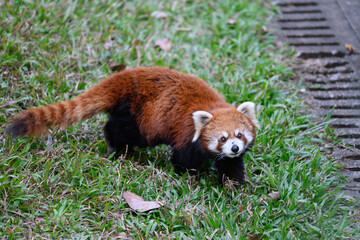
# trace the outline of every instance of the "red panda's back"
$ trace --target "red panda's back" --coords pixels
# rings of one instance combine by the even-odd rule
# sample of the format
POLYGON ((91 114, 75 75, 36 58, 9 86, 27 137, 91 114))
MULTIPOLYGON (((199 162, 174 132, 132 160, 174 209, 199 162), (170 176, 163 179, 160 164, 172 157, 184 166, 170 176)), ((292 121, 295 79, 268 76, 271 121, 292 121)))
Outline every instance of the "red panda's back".
POLYGON ((230 105, 225 102, 221 96, 204 81, 199 78, 165 68, 154 67, 152 68, 137 68, 132 79, 133 79, 134 93, 132 97, 132 108, 137 119, 140 131, 143 136, 146 136, 147 140, 150 144, 159 142, 163 142, 179 147, 192 139, 194 132, 192 113, 199 110, 210 111, 214 108, 221 107, 229 107, 230 105))

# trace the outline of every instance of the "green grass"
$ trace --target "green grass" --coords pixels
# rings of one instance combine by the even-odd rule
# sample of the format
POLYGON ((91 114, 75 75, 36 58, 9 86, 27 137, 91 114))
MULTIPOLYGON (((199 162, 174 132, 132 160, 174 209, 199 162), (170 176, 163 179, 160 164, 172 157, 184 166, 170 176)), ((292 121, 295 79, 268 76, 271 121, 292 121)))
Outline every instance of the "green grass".
POLYGON ((0 123, 4 128, 8 121, 20 111, 29 107, 49 104, 74 97, 113 72, 109 68, 111 61, 131 67, 142 66, 166 66, 201 77, 207 81, 235 106, 244 101, 253 101, 257 104, 260 127, 255 146, 245 158, 248 182, 239 188, 217 186, 215 172, 178 176, 169 162, 171 150, 165 146, 142 150, 115 160, 106 157, 106 149, 102 129, 107 117, 102 115, 70 127, 64 131, 53 131, 48 135, 37 139, 23 138, 11 139, 1 133, 0 164, 0 237, 9 239, 24 238, 116 238, 155 239, 359 239, 359 231, 350 215, 356 201, 338 192, 345 182, 337 175, 336 163, 321 153, 324 139, 329 139, 325 126, 313 124, 305 114, 300 101, 293 97, 296 87, 286 80, 293 75, 286 61, 288 53, 275 47, 272 36, 264 32, 264 27, 274 13, 274 9, 260 0, 218 1, 211 3, 205 0, 183 1, 47 1, 1 1, 0 41, 0 123), (132 191, 147 200, 166 200, 164 207, 145 213, 138 213, 131 210, 122 197, 122 191, 132 191), (154 48, 156 40, 166 37, 172 41, 172 48, 167 52, 154 48), (155 19, 150 13, 161 9, 170 16, 165 19, 155 19), (271 192, 279 192, 279 200, 268 197, 271 192), (233 25, 226 23, 232 18, 237 22, 233 25))

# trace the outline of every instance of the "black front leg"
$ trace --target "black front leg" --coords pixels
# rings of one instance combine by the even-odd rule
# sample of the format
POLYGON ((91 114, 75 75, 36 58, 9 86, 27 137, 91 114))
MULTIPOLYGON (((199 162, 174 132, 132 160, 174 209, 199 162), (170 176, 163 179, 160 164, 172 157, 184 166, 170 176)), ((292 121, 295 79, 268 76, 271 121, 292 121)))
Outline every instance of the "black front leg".
POLYGON ((172 160, 171 160, 174 166, 177 173, 183 173, 187 171, 190 171, 199 169, 208 158, 208 157, 204 151, 203 151, 202 147, 198 141, 195 141, 197 142, 187 144, 186 146, 181 149, 173 149, 172 160))
POLYGON ((223 184, 227 178, 236 181, 241 184, 243 183, 244 177, 244 163, 242 157, 237 157, 239 158, 227 158, 220 160, 217 161, 215 165, 216 165, 218 172, 218 179, 220 184, 223 184))

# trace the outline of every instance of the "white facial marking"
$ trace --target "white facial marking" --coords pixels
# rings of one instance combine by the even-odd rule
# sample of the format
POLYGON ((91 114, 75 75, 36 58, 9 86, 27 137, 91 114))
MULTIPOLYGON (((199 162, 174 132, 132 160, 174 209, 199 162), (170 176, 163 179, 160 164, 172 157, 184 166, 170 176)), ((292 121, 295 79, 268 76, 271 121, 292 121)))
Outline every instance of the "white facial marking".
POLYGON ((222 133, 225 138, 228 138, 228 133, 224 131, 222 133))
POLYGON ((245 130, 244 132, 245 138, 246 138, 248 143, 252 142, 253 138, 253 137, 249 130, 245 130))
POLYGON ((210 121, 213 116, 209 113, 205 111, 197 111, 192 114, 192 115, 194 122, 195 133, 193 138, 191 142, 195 142, 199 137, 201 132, 201 130, 203 127, 205 125, 210 121))
POLYGON ((236 129, 235 132, 235 136, 239 135, 237 134, 240 133, 240 130, 238 129, 236 129))
POLYGON ((256 119, 255 112, 255 104, 252 102, 245 102, 241 104, 240 104, 237 109, 240 112, 245 116, 257 127, 259 127, 258 123, 256 119))
POLYGON ((219 152, 217 149, 218 143, 218 139, 216 137, 212 137, 209 143, 208 148, 210 150, 214 152, 219 152))
POLYGON ((222 153, 226 156, 232 158, 239 156, 243 151, 245 146, 244 147, 244 142, 240 140, 237 138, 229 138, 226 143, 222 146, 222 153), (239 148, 238 152, 234 153, 231 149, 232 149, 233 145, 237 145, 239 148))

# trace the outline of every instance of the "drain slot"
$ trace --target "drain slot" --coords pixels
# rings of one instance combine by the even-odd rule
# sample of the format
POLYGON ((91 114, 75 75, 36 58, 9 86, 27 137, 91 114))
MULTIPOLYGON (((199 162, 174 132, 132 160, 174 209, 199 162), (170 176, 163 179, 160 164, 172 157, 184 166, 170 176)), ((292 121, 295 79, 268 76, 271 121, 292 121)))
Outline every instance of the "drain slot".
POLYGON ((289 41, 289 44, 293 46, 339 46, 339 43, 337 42, 307 42, 309 43, 303 42, 295 42, 289 41))
POLYGON ((348 67, 341 66, 341 67, 318 69, 309 69, 308 68, 307 73, 316 75, 314 74, 328 75, 332 75, 332 77, 336 78, 341 74, 350 74, 354 72, 354 71, 352 68, 348 67))
POLYGON ((360 136, 360 134, 348 134, 344 133, 337 136, 339 137, 336 138, 341 139, 346 139, 359 138, 360 136))
POLYGON ((360 103, 359 105, 349 106, 334 105, 330 103, 328 104, 324 104, 320 106, 319 107, 319 108, 324 109, 328 109, 329 111, 333 108, 335 107, 337 109, 347 110, 350 109, 360 109, 360 103))
POLYGON ((315 2, 309 2, 300 1, 296 2, 294 2, 280 3, 276 4, 281 7, 296 7, 311 6, 315 6, 319 5, 315 2))
POLYGON ((302 18, 286 18, 280 19, 277 21, 282 22, 321 22, 326 21, 326 18, 322 17, 314 17, 312 18, 306 17, 302 18))
POLYGON ((282 9, 282 13, 285 14, 307 14, 318 13, 322 13, 322 11, 318 9, 310 9, 306 10, 308 9, 301 10, 293 9, 295 10, 289 9, 282 9))
MULTIPOLYGON (((360 167, 356 167, 352 168, 347 168, 348 170, 353 171, 360 171, 360 167)), ((355 177, 354 180, 355 182, 355 177)))
POLYGON ((356 160, 354 161, 358 160, 359 162, 360 158, 360 155, 351 155, 353 156, 349 156, 341 160, 345 161, 348 160, 352 161, 356 160))
POLYGON ((349 62, 345 60, 338 60, 336 61, 330 61, 325 64, 324 67, 329 68, 333 68, 341 66, 344 66, 349 64, 349 62))
POLYGON ((342 115, 332 114, 333 119, 334 118, 345 119, 351 118, 356 119, 358 119, 360 116, 359 114, 353 115, 348 114, 350 115, 342 115))
POLYGON ((314 99, 321 100, 335 100, 333 99, 338 100, 352 100, 352 99, 356 100, 360 99, 360 96, 348 96, 344 95, 336 96, 332 97, 334 96, 325 96, 318 95, 314 96, 314 99))
POLYGON ((323 58, 340 57, 344 57, 345 55, 345 53, 340 51, 331 51, 327 52, 319 51, 316 51, 312 52, 300 52, 298 55, 299 58, 306 59, 323 58))
POLYGON ((288 38, 326 38, 335 37, 335 35, 333 34, 303 34, 305 33, 301 34, 301 33, 299 34, 289 34, 285 36, 288 38))
POLYGON ((328 26, 292 26, 290 27, 284 26, 280 28, 283 30, 319 30, 330 29, 330 27, 328 26))
POLYGON ((356 128, 357 126, 358 125, 353 125, 339 124, 334 124, 330 123, 330 127, 331 126, 334 128, 341 128, 345 129, 347 128, 351 129, 352 128, 356 128))

